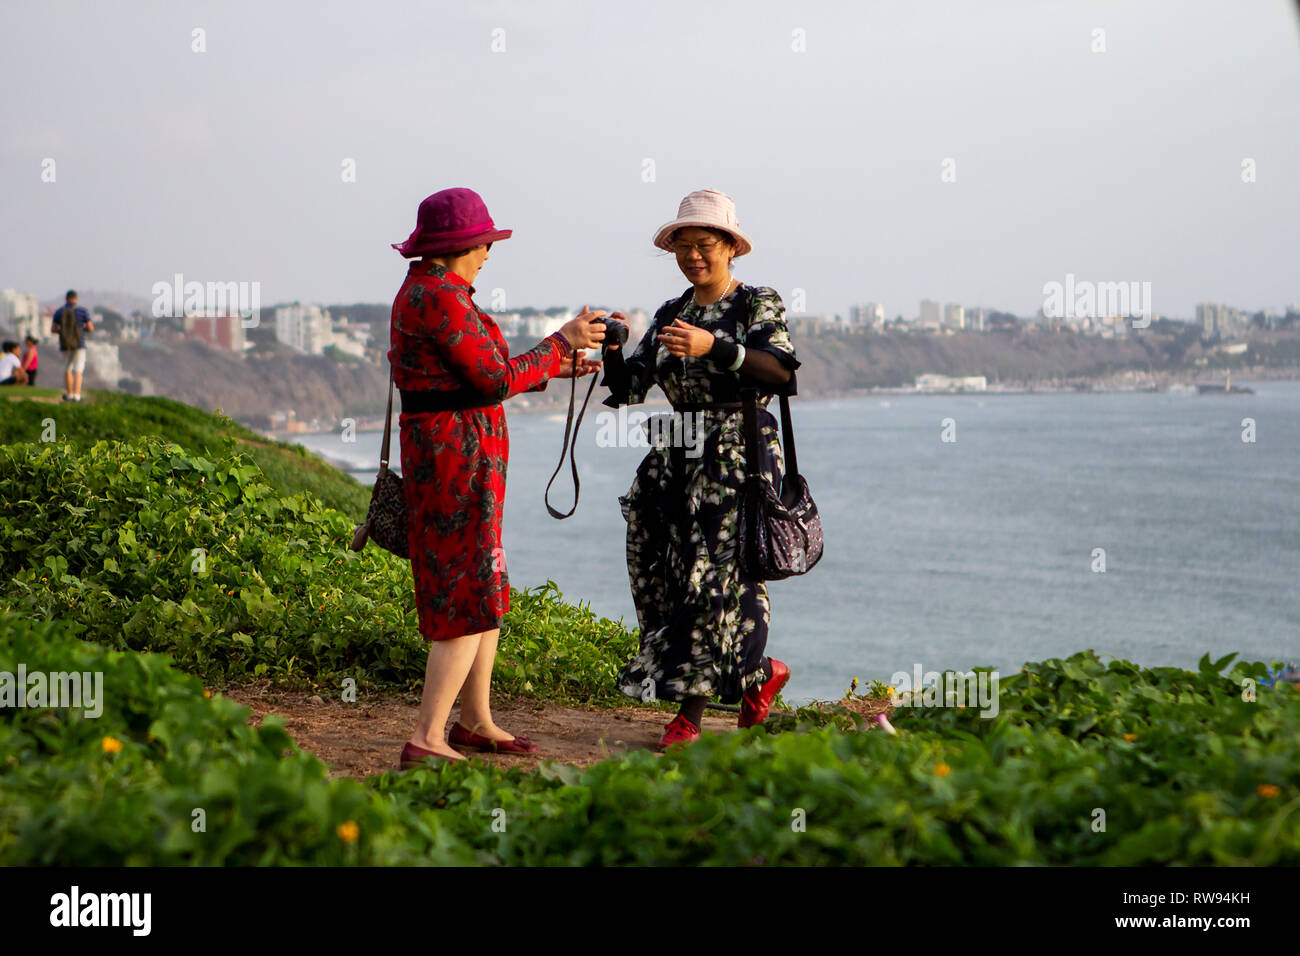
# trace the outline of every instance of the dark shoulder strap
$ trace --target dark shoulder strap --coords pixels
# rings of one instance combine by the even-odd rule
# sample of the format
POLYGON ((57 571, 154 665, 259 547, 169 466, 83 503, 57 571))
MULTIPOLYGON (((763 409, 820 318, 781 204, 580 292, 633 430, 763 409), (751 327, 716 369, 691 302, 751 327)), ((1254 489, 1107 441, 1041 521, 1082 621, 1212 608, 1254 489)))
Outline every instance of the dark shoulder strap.
POLYGON ((654 316, 654 328, 659 329, 669 324, 678 316, 681 311, 692 299, 694 295, 694 288, 690 287, 677 299, 664 304, 654 316))
MULTIPOLYGON (((743 389, 743 428, 746 451, 746 472, 747 482, 760 479, 762 475, 759 465, 760 439, 757 418, 757 389, 743 389)), ((799 474, 788 397, 780 394, 781 416, 781 427, 784 455, 784 466, 779 494, 789 504, 799 474)))
POLYGON ((380 473, 389 470, 391 430, 391 421, 395 375, 395 367, 390 363, 390 378, 386 416, 380 464, 380 473))

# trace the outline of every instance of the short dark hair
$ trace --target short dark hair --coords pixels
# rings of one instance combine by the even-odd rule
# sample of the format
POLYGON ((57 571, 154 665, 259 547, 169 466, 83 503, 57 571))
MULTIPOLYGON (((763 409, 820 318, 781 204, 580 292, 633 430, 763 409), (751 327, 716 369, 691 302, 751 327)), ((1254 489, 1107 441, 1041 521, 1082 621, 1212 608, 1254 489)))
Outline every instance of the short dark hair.
POLYGON ((19 343, 9 340, 4 340, 2 345, 0 348, 3 352, 9 352, 19 347, 19 343))
POLYGON ((78 298, 78 293, 74 290, 71 289, 66 292, 65 296, 65 300, 71 298, 78 298))
POLYGON ((38 339, 31 335, 27 335, 26 338, 26 342, 33 344, 38 344, 38 339))

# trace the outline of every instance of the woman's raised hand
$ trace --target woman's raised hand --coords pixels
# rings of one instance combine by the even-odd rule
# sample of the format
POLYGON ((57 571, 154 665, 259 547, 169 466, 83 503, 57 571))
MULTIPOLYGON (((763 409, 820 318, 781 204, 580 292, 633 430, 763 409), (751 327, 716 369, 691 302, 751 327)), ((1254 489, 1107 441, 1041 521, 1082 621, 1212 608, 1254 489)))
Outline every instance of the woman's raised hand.
POLYGON ((660 342, 671 354, 681 357, 702 357, 710 352, 716 337, 709 331, 689 324, 677 318, 671 325, 664 328, 659 337, 660 342))
POLYGON ((574 350, 599 348, 605 337, 605 324, 601 320, 607 313, 603 310, 588 311, 585 305, 579 315, 562 326, 560 332, 574 350))

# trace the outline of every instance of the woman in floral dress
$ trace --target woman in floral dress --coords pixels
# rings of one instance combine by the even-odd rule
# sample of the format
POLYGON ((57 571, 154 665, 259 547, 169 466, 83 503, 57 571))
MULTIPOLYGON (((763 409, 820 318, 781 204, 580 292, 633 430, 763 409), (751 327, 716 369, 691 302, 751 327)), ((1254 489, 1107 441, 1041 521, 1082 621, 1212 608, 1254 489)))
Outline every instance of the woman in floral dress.
POLYGON ((685 425, 702 424, 703 439, 686 428, 679 440, 659 442, 642 461, 630 490, 619 499, 627 525, 627 563, 640 629, 640 652, 618 674, 618 687, 630 697, 681 701, 681 710, 666 728, 659 747, 698 738, 704 706, 710 697, 741 704, 740 727, 761 723, 790 674, 783 662, 765 656, 769 618, 766 584, 745 575, 737 555, 739 509, 746 471, 740 388, 759 388, 760 468, 778 489, 782 465, 777 423, 765 407, 776 390, 792 394, 797 361, 779 295, 770 288, 749 286, 732 279, 731 260, 750 251, 753 244, 738 226, 730 197, 704 189, 685 197, 676 219, 657 230, 654 245, 672 252, 692 287, 657 310, 654 323, 630 356, 624 358, 614 345, 605 349, 605 382, 611 390, 608 406, 642 403, 652 385, 660 385, 685 425))

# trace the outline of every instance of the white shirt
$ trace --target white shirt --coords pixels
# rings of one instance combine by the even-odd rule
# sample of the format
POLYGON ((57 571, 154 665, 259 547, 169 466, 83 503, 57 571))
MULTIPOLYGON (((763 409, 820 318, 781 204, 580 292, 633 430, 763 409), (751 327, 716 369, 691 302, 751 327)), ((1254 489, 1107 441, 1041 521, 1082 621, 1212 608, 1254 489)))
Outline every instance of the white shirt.
POLYGON ((13 375, 15 370, 21 367, 21 362, 20 358, 12 353, 6 352, 0 355, 0 381, 6 380, 13 375))

